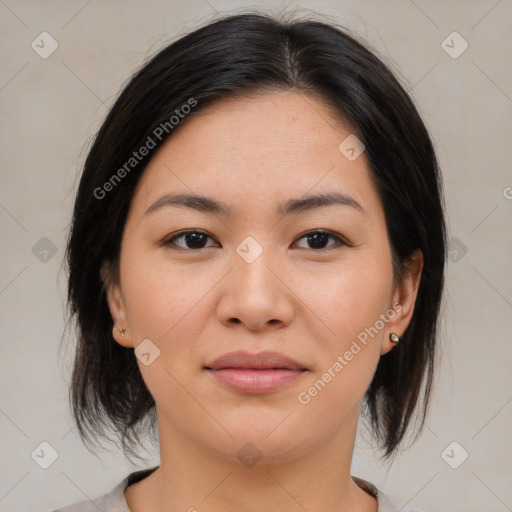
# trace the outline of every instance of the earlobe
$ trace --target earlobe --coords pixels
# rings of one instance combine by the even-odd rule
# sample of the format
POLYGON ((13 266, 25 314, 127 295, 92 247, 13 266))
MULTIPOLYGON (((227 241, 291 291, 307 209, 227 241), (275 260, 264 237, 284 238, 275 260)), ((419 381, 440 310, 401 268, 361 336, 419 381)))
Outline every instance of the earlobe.
POLYGON ((398 335, 395 333, 390 333, 389 338, 391 342, 395 343, 399 343, 400 340, 398 335))
POLYGON ((131 336, 128 335, 126 330, 118 327, 115 324, 112 329, 112 335, 115 341, 122 346, 128 348, 133 348, 133 342, 131 336))

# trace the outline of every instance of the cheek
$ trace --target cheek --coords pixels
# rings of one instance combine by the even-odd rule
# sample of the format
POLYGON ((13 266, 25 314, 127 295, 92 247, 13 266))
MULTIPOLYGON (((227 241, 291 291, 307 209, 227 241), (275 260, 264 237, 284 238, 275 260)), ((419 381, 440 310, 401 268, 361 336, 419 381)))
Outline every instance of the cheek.
POLYGON ((319 415, 323 407, 335 406, 342 415, 356 405, 369 387, 380 358, 381 343, 385 332, 385 324, 381 319, 388 309, 393 279, 390 255, 381 250, 382 257, 374 257, 374 252, 357 254, 329 276, 325 276, 320 281, 318 274, 316 281, 303 288, 303 292, 308 299, 308 305, 322 321, 323 328, 315 343, 318 356, 318 364, 307 383, 302 389, 304 393, 302 403, 311 403, 313 409, 318 406, 319 415))
POLYGON ((380 358, 381 341, 384 333, 379 316, 386 311, 389 292, 389 276, 384 271, 365 267, 361 270, 354 268, 335 278, 330 278, 328 291, 310 298, 312 307, 326 326, 322 334, 315 342, 315 349, 317 356, 317 364, 310 377, 301 388, 296 400, 313 423, 322 421, 326 423, 323 428, 337 428, 338 423, 356 408, 370 385, 380 358), (326 422, 319 418, 325 418, 325 410, 332 410, 331 420, 326 422))
MULTIPOLYGON (((162 370, 166 369, 182 381, 186 381, 201 367, 204 348, 197 341, 204 339, 205 325, 212 314, 211 307, 210 294, 223 273, 221 269, 215 270, 192 265, 172 266, 162 258, 149 257, 142 251, 131 250, 127 247, 125 260, 121 262, 121 277, 130 330, 133 334, 135 346, 145 339, 151 340, 159 349, 160 353, 154 364, 162 370)), ((144 366, 139 364, 144 378, 154 379, 154 373, 144 366)))
MULTIPOLYGON (((127 247, 126 256, 121 265, 121 279, 129 324, 135 346, 148 339, 156 345, 158 356, 148 365, 143 364, 142 360, 138 360, 138 365, 145 383, 157 404, 181 404, 176 410, 194 406, 185 390, 194 390, 194 382, 201 365, 201 355, 197 341, 201 339, 208 307, 205 295, 217 280, 211 274, 201 273, 202 280, 197 278, 197 272, 192 269, 181 269, 170 271, 169 265, 162 264, 148 257, 142 251, 138 252, 127 247)), ((192 409, 188 414, 200 414, 199 410, 192 409)))
POLYGON ((320 318, 325 326, 324 332, 330 343, 336 345, 340 349, 361 333, 373 326, 388 307, 393 280, 391 262, 385 258, 381 261, 375 261, 370 258, 356 256, 335 271, 325 275, 318 274, 303 281, 302 297, 307 297, 306 301, 308 305, 320 318))
MULTIPOLYGON (((217 339, 207 339, 208 331, 218 335, 220 327, 215 320, 215 306, 221 298, 216 292, 215 286, 226 272, 226 266, 220 263, 216 266, 204 263, 171 267, 131 248, 127 248, 126 255, 121 262, 121 278, 131 329, 135 331, 136 344, 149 337, 161 350, 160 356, 149 366, 138 363, 142 376, 159 409, 159 414, 184 432, 190 431, 191 418, 202 418, 193 425, 199 437, 218 435, 221 442, 225 435, 199 405, 208 404, 214 415, 236 432, 238 427, 243 436, 254 430, 254 423, 258 422, 262 431, 267 432, 282 420, 281 404, 276 413, 266 408, 236 408, 223 394, 213 395, 211 385, 199 376, 207 343, 215 343, 217 339)), ((303 446, 314 441, 311 431, 323 439, 334 434, 340 425, 357 406, 371 382, 380 355, 378 337, 370 338, 366 345, 360 342, 356 346, 352 343, 364 329, 372 326, 386 308, 391 276, 387 264, 361 252, 328 270, 326 266, 308 264, 308 269, 292 267, 285 280, 294 292, 286 300, 294 301, 296 316, 288 327, 305 345, 304 352, 310 354, 316 366, 302 385, 282 397, 282 404, 298 413, 292 423, 301 433, 303 446)), ((271 439, 277 445, 288 442, 289 430, 284 429, 271 439)))
POLYGON ((121 265, 121 279, 127 311, 132 329, 140 336, 161 340, 178 328, 181 323, 200 301, 207 283, 194 277, 195 271, 190 268, 171 269, 163 262, 149 256, 142 251, 132 250, 127 246, 125 257, 121 265))

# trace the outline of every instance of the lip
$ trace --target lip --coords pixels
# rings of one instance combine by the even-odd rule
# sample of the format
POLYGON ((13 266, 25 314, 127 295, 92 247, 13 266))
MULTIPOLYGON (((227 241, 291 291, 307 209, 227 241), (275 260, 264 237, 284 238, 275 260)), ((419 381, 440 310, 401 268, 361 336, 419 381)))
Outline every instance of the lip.
POLYGON ((277 352, 266 351, 255 354, 251 354, 247 352, 233 352, 220 357, 204 367, 217 381, 228 388, 244 394, 261 394, 273 392, 290 384, 308 370, 296 361, 277 352))
POLYGON ((305 370, 306 368, 295 360, 280 353, 271 351, 266 351, 254 354, 242 351, 225 354, 205 366, 206 369, 216 370, 225 369, 251 369, 255 370, 272 369, 305 370))

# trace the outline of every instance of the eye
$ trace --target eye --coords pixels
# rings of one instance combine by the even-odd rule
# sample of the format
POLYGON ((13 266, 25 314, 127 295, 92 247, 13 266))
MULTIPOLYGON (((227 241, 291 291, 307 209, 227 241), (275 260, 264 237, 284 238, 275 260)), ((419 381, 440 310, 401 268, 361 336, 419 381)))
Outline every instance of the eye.
POLYGON ((185 249, 201 249, 211 247, 206 245, 207 238, 213 240, 213 238, 207 234, 203 232, 195 230, 189 230, 180 232, 167 239, 162 244, 166 246, 172 245, 176 245, 180 248, 185 249), (182 240, 182 245, 174 242, 178 240, 182 240))
POLYGON ((307 243, 311 244, 314 247, 298 247, 301 248, 311 248, 319 250, 329 249, 337 245, 348 245, 341 237, 333 233, 327 231, 319 230, 315 230, 307 233, 300 237, 298 240, 307 239, 307 243), (329 239, 329 238, 333 239, 337 242, 326 247, 325 245, 329 239))
MULTIPOLYGON (((208 239, 213 240, 211 236, 204 232, 196 230, 182 231, 173 235, 162 243, 164 246, 176 246, 182 249, 187 249, 198 250, 211 247, 216 245, 206 245, 208 239), (180 240, 180 243, 175 243, 180 240)), ((312 247, 298 247, 300 248, 320 250, 330 249, 338 245, 350 245, 339 236, 331 232, 323 230, 315 230, 304 234, 298 239, 299 241, 305 239, 312 247), (334 243, 326 246, 329 239, 334 240, 334 243)))

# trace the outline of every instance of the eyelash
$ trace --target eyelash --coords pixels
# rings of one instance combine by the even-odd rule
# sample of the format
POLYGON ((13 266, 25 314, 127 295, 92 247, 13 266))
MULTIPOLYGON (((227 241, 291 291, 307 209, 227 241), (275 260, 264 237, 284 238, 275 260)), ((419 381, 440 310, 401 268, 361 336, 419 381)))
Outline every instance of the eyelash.
MULTIPOLYGON (((311 235, 318 234, 324 234, 329 236, 329 238, 335 239, 337 243, 329 247, 318 249, 309 249, 317 252, 328 251, 341 246, 349 246, 351 245, 338 235, 328 230, 312 230, 300 235, 297 240, 303 239, 311 235)), ((199 230, 184 230, 173 235, 162 242, 162 245, 167 246, 175 245, 174 241, 185 236, 186 234, 196 233, 204 235, 213 240, 213 238, 206 232, 199 230)), ((177 246, 178 249, 197 252, 203 249, 208 249, 212 247, 205 247, 194 249, 177 246)))

